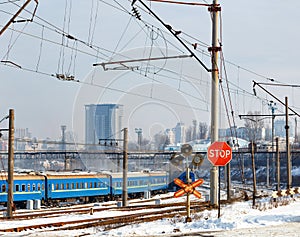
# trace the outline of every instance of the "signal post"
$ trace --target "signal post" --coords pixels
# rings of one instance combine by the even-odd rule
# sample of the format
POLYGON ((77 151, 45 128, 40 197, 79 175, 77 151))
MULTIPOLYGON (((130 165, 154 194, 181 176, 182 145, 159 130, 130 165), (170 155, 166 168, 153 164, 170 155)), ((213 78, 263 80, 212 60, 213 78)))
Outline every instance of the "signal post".
MULTIPOLYGON (((187 213, 186 222, 191 222, 192 220, 191 216, 190 215, 190 194, 194 194, 197 198, 201 199, 201 193, 195 189, 195 188, 200 185, 205 181, 202 179, 200 179, 192 183, 190 177, 190 170, 188 162, 188 158, 192 155, 192 148, 189 144, 185 144, 181 147, 181 151, 182 155, 186 158, 186 182, 188 183, 185 183, 181 180, 177 178, 174 179, 174 183, 177 185, 182 188, 178 191, 174 193, 174 197, 179 197, 185 194, 186 193, 187 194, 186 205, 186 209, 187 213)), ((202 163, 204 159, 203 157, 198 155, 194 155, 193 158, 193 164, 196 166, 200 166, 202 163)))

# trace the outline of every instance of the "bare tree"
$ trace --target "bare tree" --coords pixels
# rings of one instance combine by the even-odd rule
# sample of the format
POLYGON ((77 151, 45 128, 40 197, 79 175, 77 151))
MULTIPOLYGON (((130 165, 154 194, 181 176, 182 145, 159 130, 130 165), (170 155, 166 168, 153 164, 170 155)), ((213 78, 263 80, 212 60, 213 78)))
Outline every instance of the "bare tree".
POLYGON ((254 115, 260 115, 260 112, 256 111, 252 112, 248 112, 248 115, 250 116, 245 117, 245 127, 247 130, 248 136, 250 141, 255 141, 262 138, 261 135, 262 128, 264 127, 264 123, 260 117, 254 115))
POLYGON ((159 149, 164 149, 165 146, 169 145, 169 140, 168 136, 164 134, 161 132, 154 135, 154 145, 156 149, 161 150, 159 149))

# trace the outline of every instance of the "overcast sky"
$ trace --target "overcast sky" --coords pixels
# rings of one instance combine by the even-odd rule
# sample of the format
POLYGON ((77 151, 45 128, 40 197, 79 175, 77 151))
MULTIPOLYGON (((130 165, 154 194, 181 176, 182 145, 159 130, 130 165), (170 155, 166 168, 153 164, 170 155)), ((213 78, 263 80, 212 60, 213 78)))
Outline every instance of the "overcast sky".
MULTIPOLYGON (((73 130, 82 140, 84 136, 84 104, 107 103, 121 103, 125 105, 125 125, 131 128, 131 137, 135 140, 134 127, 141 127, 145 132, 145 136, 150 137, 157 131, 174 127, 179 120, 190 126, 193 119, 210 123, 210 75, 194 58, 186 58, 155 61, 148 61, 126 64, 131 70, 110 65, 119 69, 104 71, 102 67, 93 67, 93 63, 142 58, 188 55, 188 51, 155 19, 137 1, 136 5, 143 21, 129 15, 131 11, 130 1, 66 0, 54 0, 50 1, 40 1, 33 22, 12 24, 0 37, 0 61, 9 61, 23 68, 0 62, 0 118, 4 117, 10 108, 16 109, 16 128, 27 128, 40 139, 48 137, 59 139, 61 125, 67 125, 67 130, 73 130), (55 74, 74 76, 80 82, 59 81, 55 74), (62 30, 77 40, 63 37, 62 30)), ((282 83, 297 84, 299 75, 300 33, 298 29, 300 20, 300 2, 295 0, 280 1, 258 0, 221 1, 221 30, 220 40, 223 46, 224 59, 228 61, 226 67, 236 123, 243 124, 236 115, 254 111, 269 113, 267 101, 273 99, 256 87, 260 100, 252 96, 252 81, 267 82, 267 78, 272 78, 282 83)), ((181 38, 193 51, 192 43, 198 42, 196 54, 210 69, 210 60, 207 54, 207 45, 211 45, 211 20, 207 7, 178 5, 162 3, 150 3, 150 7, 165 23, 171 25, 173 29, 182 31, 181 38)), ((289 104, 300 112, 299 89, 266 87, 283 101, 285 96, 289 96, 289 104)), ((0 24, 2 28, 25 1, 16 1, 10 4, 3 0, 0 5, 0 24)), ((32 1, 17 19, 30 19, 36 3, 32 1)), ((222 97, 221 100, 220 127, 227 127, 228 123, 222 97)), ((226 80, 223 80, 224 90, 227 91, 226 80)), ((283 107, 278 105, 278 111, 283 111, 283 107)), ((223 68, 221 75, 225 76, 223 68)), ((7 126, 4 121, 1 126, 7 126)), ((227 96, 227 105, 230 104, 227 96)))

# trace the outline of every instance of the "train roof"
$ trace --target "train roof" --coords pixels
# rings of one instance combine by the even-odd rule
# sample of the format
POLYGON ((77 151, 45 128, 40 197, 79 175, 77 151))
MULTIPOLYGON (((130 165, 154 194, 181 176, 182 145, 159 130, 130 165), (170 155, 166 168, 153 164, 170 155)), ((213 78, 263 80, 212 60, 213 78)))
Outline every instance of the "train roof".
MULTIPOLYGON (((44 178, 44 177, 41 173, 37 172, 29 171, 14 171, 13 178, 15 180, 25 180, 23 179, 30 180, 43 180, 44 178)), ((1 178, 0 179, 5 180, 3 179, 8 179, 8 172, 6 171, 1 171, 0 174, 1 178)))
MULTIPOLYGON (((107 171, 96 172, 82 171, 50 171, 40 172, 25 170, 20 170, 18 171, 14 171, 14 179, 17 180, 25 180, 23 179, 32 180, 36 179, 40 180, 44 179, 46 177, 50 179, 55 179, 76 178, 108 178, 111 176, 114 178, 122 178, 123 176, 123 172, 118 172, 114 173, 107 171)), ((128 172, 127 176, 130 177, 139 177, 160 176, 165 176, 167 172, 163 171, 159 171, 143 170, 144 171, 136 172, 128 172)), ((8 176, 8 172, 6 171, 0 171, 0 179, 5 180, 8 176)))
POLYGON ((109 175, 104 173, 98 172, 80 171, 58 171, 60 172, 52 171, 48 171, 44 173, 46 174, 47 178, 57 179, 64 178, 91 178, 95 177, 100 178, 108 178, 109 176, 109 175))
MULTIPOLYGON (((162 176, 160 175, 165 176, 166 174, 166 172, 164 171, 158 171, 142 170, 144 171, 136 172, 128 172, 127 176, 130 177, 141 177, 158 176, 162 176)), ((112 177, 115 178, 121 178, 123 177, 123 173, 121 172, 117 172, 119 173, 111 173, 112 177)))

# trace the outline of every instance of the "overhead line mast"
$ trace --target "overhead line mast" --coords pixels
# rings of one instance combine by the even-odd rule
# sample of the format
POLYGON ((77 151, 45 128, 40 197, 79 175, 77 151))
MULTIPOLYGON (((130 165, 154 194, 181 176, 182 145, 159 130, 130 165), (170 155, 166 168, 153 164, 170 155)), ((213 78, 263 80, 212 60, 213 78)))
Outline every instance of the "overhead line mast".
MULTIPOLYGON (((151 14, 164 25, 191 54, 208 72, 211 72, 212 81, 211 96, 211 143, 219 140, 218 129, 219 131, 219 118, 218 120, 219 112, 219 80, 218 57, 219 51, 221 51, 221 47, 218 40, 218 33, 219 29, 218 24, 219 13, 221 10, 220 4, 218 4, 218 0, 213 0, 212 4, 195 3, 181 2, 165 0, 148 0, 151 1, 156 2, 173 3, 178 4, 193 5, 208 6, 212 16, 212 47, 207 48, 211 54, 211 60, 212 68, 208 69, 198 57, 192 52, 190 48, 185 45, 178 36, 172 29, 170 26, 165 24, 149 7, 140 0, 138 0, 151 14)), ((210 173, 210 201, 211 205, 217 206, 219 205, 218 194, 218 170, 216 166, 212 166, 210 173)), ((137 1, 137 0, 132 0, 132 6, 137 1)))
MULTIPOLYGON (((219 29, 218 24, 219 11, 221 11, 221 8, 218 3, 218 0, 213 0, 213 3, 209 10, 212 14, 212 47, 208 49, 212 54, 211 60, 212 66, 211 77, 212 75, 211 104, 211 143, 219 140, 219 136, 218 132, 219 128, 219 118, 218 120, 219 112, 219 80, 218 57, 218 52, 222 49, 219 45, 218 38, 218 33, 219 29)), ((210 173, 210 201, 211 205, 219 205, 218 194, 218 170, 216 166, 212 166, 210 173)))

